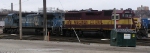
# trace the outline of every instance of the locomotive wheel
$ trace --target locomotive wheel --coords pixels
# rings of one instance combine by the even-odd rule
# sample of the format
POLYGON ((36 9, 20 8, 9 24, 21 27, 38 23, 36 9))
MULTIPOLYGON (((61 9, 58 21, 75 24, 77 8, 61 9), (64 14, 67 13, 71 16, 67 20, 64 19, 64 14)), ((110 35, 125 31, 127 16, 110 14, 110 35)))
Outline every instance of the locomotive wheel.
POLYGON ((18 29, 14 29, 14 32, 12 33, 16 34, 17 30, 18 29))
POLYGON ((11 29, 11 34, 14 34, 14 29, 11 29))
POLYGON ((79 37, 83 37, 83 32, 82 31, 78 31, 78 33, 77 33, 79 37))
POLYGON ((15 29, 11 29, 10 33, 13 34, 14 30, 15 29))
POLYGON ((3 33, 6 33, 6 29, 3 29, 3 33))
POLYGON ((35 35, 40 35, 40 30, 36 29, 35 30, 35 35))
POLYGON ((66 31, 65 35, 68 37, 72 36, 71 35, 69 31, 66 31))
POLYGON ((19 34, 19 29, 16 29, 16 34, 19 34))
POLYGON ((12 33, 15 34, 16 33, 16 29, 12 29, 12 33))
POLYGON ((146 30, 142 29, 138 31, 137 32, 137 39, 147 38, 147 34, 146 30))
POLYGON ((4 33, 7 33, 7 29, 4 29, 4 33))
POLYGON ((76 37, 76 35, 77 34, 73 33, 72 32, 71 37, 76 37))
MULTIPOLYGON (((75 30, 70 31, 72 32, 71 35, 71 37, 76 37, 76 35, 74 31, 75 30)), ((78 31, 75 32, 78 33, 78 31)), ((77 33, 77 35, 78 35, 78 34, 77 33)))
POLYGON ((142 36, 140 35, 142 35, 140 31, 138 31, 137 34, 137 39, 142 39, 142 36))
POLYGON ((98 34, 100 38, 106 38, 105 35, 105 33, 101 31, 98 31, 98 34))
POLYGON ((7 33, 10 34, 10 29, 9 30, 8 28, 7 33))

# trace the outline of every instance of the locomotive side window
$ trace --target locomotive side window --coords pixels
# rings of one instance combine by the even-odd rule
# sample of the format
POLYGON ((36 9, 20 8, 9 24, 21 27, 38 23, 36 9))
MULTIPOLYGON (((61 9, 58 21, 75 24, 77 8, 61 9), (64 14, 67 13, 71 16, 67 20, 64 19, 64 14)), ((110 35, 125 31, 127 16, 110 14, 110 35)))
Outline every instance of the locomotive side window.
POLYGON ((132 17, 132 14, 129 14, 129 17, 132 17))
POLYGON ((128 14, 125 14, 125 17, 129 17, 128 14))
POLYGON ((132 14, 129 14, 125 13, 127 14, 122 14, 122 17, 132 17, 132 14))
POLYGON ((11 21, 12 17, 12 15, 8 15, 7 17, 9 22, 11 21))
POLYGON ((130 18, 134 15, 131 14, 133 14, 131 10, 125 10, 123 14, 124 16, 121 17, 126 18, 130 18))

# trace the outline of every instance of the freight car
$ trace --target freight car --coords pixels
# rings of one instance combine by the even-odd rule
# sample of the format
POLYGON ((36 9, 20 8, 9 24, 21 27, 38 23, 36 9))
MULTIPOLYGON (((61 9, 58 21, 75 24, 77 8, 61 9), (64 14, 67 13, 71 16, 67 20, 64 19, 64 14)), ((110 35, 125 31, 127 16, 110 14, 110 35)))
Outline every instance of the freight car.
MULTIPOLYGON (((103 36, 103 38, 109 38, 110 32, 113 28, 114 30, 114 11, 112 10, 104 10, 100 11, 96 10, 81 10, 79 11, 69 11, 65 13, 65 21, 63 29, 63 34, 68 36, 72 35, 70 36, 75 36, 75 34, 72 28, 74 28, 76 32, 79 36, 81 36, 85 34, 90 34, 95 33, 99 34, 95 36, 103 36)), ((122 10, 116 10, 117 27, 118 28, 127 29, 125 28, 131 29, 135 31, 137 31, 137 36, 138 38, 147 37, 147 34, 145 28, 141 28, 141 24, 139 23, 138 22, 139 18, 134 18, 134 14, 133 10, 129 8, 130 9, 122 10)))
MULTIPOLYGON (((37 34, 42 34, 43 28, 43 22, 44 18, 43 17, 43 13, 39 13, 31 14, 32 13, 28 14, 22 17, 22 23, 23 33, 24 31, 27 32, 35 32, 37 34)), ((62 17, 64 16, 63 13, 47 13, 47 24, 48 30, 53 30, 53 34, 56 29, 59 30, 60 30, 62 23, 62 17)), ((14 14, 8 14, 8 16, 3 20, 7 23, 4 24, 6 24, 4 30, 5 33, 19 33, 18 28, 19 30, 19 20, 18 15, 14 14)))

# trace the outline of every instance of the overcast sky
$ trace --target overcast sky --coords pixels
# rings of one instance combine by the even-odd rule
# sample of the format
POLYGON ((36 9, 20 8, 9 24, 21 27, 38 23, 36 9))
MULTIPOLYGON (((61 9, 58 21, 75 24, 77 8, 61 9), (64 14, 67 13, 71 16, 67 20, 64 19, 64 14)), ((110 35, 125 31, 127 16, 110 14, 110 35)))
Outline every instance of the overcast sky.
MULTIPOLYGON (((114 7, 118 9, 122 8, 126 9, 127 8, 131 8, 135 10, 138 9, 136 8, 142 5, 146 6, 150 6, 150 0, 47 0, 47 7, 53 7, 62 9, 67 10, 78 9, 76 10, 85 9, 91 8, 99 10, 106 9, 113 9, 114 7)), ((22 0, 22 10, 25 11, 36 11, 39 9, 37 8, 42 8, 43 6, 43 0, 22 0)), ((11 3, 14 3, 14 10, 19 10, 19 0, 0 0, 0 9, 5 8, 3 9, 8 9, 12 8, 10 6, 11 3)))

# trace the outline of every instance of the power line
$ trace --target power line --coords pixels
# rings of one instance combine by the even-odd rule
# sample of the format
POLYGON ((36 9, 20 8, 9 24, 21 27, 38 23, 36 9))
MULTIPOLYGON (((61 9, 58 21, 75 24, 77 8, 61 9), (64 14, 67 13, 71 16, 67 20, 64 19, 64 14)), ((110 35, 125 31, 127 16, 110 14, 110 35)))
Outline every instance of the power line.
POLYGON ((63 6, 60 0, 59 1, 63 9, 64 10, 63 6))

